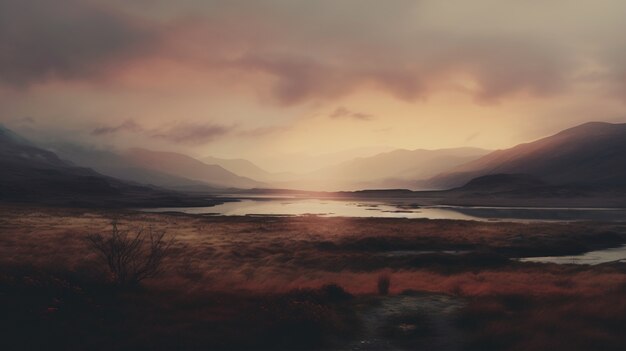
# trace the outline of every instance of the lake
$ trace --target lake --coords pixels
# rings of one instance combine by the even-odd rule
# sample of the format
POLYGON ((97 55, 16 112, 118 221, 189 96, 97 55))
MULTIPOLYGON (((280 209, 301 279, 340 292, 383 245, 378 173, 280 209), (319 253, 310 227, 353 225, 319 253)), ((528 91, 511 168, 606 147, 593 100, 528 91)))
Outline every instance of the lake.
POLYGON ((626 209, 604 208, 543 208, 509 207, 431 206, 421 206, 413 202, 387 200, 383 201, 344 199, 311 199, 278 197, 274 198, 243 199, 236 201, 228 201, 218 205, 209 207, 160 208, 142 209, 149 212, 179 212, 192 214, 238 216, 297 216, 310 215, 330 217, 368 217, 391 218, 416 218, 491 221, 520 221, 524 222, 535 221, 622 221, 626 219, 626 209))

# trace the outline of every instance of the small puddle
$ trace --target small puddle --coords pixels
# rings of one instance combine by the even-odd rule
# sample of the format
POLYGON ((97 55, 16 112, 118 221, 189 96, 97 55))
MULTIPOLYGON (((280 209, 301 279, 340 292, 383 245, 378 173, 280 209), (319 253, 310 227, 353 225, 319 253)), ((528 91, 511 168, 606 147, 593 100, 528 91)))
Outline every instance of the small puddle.
POLYGON ((576 264, 595 265, 612 262, 626 262, 626 245, 620 247, 593 251, 578 255, 564 256, 527 257, 518 259, 519 261, 524 262, 553 263, 560 264, 576 264))

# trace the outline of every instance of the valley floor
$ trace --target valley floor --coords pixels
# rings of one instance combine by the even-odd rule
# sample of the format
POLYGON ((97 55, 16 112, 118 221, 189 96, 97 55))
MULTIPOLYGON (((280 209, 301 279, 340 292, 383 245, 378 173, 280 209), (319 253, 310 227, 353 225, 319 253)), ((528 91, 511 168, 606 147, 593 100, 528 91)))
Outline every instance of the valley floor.
POLYGON ((123 210, 70 209, 3 205, 0 209, 0 328, 3 332, 1 349, 270 349, 398 350, 425 349, 448 350, 623 350, 626 345, 626 264, 617 262, 593 266, 531 263, 516 261, 522 257, 578 254, 588 251, 621 245, 626 242, 626 223, 500 223, 412 219, 289 217, 230 217, 145 213, 123 210), (164 231, 174 240, 163 274, 129 290, 112 286, 97 254, 88 248, 86 235, 110 232, 113 219, 123 228, 153 228, 164 231), (389 279, 389 294, 376 285, 389 279))

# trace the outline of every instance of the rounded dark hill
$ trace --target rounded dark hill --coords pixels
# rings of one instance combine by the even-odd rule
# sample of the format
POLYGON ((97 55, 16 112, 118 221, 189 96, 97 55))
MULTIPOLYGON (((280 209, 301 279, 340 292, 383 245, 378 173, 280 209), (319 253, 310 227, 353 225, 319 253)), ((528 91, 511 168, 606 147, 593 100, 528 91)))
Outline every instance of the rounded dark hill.
POLYGON ((456 190, 461 190, 479 192, 502 192, 515 191, 538 188, 547 186, 547 184, 538 178, 527 174, 495 174, 478 177, 469 181, 469 182, 456 190))
POLYGON ((556 185, 573 184, 623 188, 626 184, 626 124, 615 124, 599 122, 590 122, 532 142, 518 145, 510 149, 495 151, 485 156, 430 179, 427 183, 434 189, 442 189, 458 187, 468 183, 472 179, 487 175, 510 174, 528 174, 556 185))

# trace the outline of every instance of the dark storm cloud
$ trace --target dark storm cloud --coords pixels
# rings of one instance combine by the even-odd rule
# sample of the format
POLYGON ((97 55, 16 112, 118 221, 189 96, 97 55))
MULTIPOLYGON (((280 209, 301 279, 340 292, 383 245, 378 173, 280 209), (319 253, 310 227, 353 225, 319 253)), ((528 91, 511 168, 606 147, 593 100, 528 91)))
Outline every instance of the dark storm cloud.
POLYGON ((21 87, 52 78, 61 79, 83 78, 105 73, 109 70, 115 70, 115 66, 147 49, 154 38, 154 33, 144 23, 117 10, 90 1, 70 0, 0 0, 0 83, 21 87))
MULTIPOLYGON (((295 105, 312 101, 337 99, 365 88, 373 88, 402 100, 417 101, 457 83, 460 77, 470 82, 466 92, 481 102, 495 102, 520 92, 544 98, 564 92, 572 85, 571 77, 581 56, 611 70, 601 84, 610 84, 614 95, 624 96, 626 90, 624 60, 592 56, 595 51, 585 52, 577 50, 586 39, 576 35, 579 23, 553 23, 552 16, 540 17, 541 13, 560 14, 563 7, 555 2, 542 6, 479 1, 474 4, 400 0, 389 2, 368 0, 320 1, 273 0, 259 1, 217 1, 183 0, 175 2, 162 0, 145 1, 63 0, 0 0, 0 83, 23 86, 49 79, 89 79, 122 71, 129 61, 154 58, 188 68, 188 72, 233 70, 239 72, 245 84, 268 92, 279 105, 295 105)), ((602 36, 595 46, 613 46, 611 36, 602 36)), ((159 79, 159 70, 138 79, 159 79)), ((588 12, 587 6, 572 6, 572 11, 588 12)), ((617 27, 606 32, 617 33, 617 27)))
MULTIPOLYGON (((365 86, 373 87, 402 100, 413 101, 427 96, 438 88, 437 84, 458 73, 464 74, 475 81, 477 87, 471 92, 478 100, 490 102, 521 91, 541 96, 557 93, 565 86, 570 69, 567 52, 554 45, 543 44, 541 40, 497 33, 487 35, 461 31, 458 27, 434 31, 416 24, 413 10, 419 7, 417 2, 401 1, 383 5, 369 0, 367 9, 358 1, 306 3, 297 1, 233 2, 183 2, 179 7, 178 19, 165 23, 162 18, 151 16, 149 8, 142 5, 142 11, 125 12, 124 2, 98 2, 74 0, 0 0, 0 83, 23 86, 49 79, 88 79, 122 70, 128 61, 142 57, 164 57, 183 65, 218 71, 228 68, 248 73, 261 73, 272 78, 271 95, 281 105, 292 105, 314 100, 332 100, 354 92, 365 86), (196 11, 192 18, 183 16, 185 5, 196 11)), ((166 6, 166 2, 156 2, 155 5, 166 6)), ((258 84, 250 77, 250 85, 258 84)))
MULTIPOLYGON (((280 11, 268 11, 251 20, 233 18, 228 24, 231 29, 227 41, 212 42, 207 62, 209 67, 220 69, 227 67, 245 72, 262 73, 272 79, 271 91, 276 102, 286 106, 314 100, 333 100, 367 87, 374 88, 402 100, 411 101, 422 99, 437 91, 445 88, 445 83, 462 76, 472 81, 473 89, 467 92, 482 102, 496 102, 502 98, 522 92, 543 97, 563 92, 574 69, 572 54, 566 46, 541 38, 527 37, 519 33, 486 33, 467 31, 452 27, 433 30, 409 23, 410 19, 398 15, 393 26, 388 23, 354 21, 355 28, 348 28, 337 18, 304 18, 302 24, 293 28, 286 27, 292 22, 280 17, 280 11), (312 30, 310 21, 319 21, 318 25, 324 29, 312 30), (330 40, 321 40, 322 35, 332 35, 330 40), (246 41, 255 37, 258 41, 246 41)), ((209 33, 215 32, 215 28, 204 28, 209 33)))
MULTIPOLYGON (((548 96, 561 91, 566 88, 568 77, 573 69, 573 65, 565 50, 560 50, 556 47, 551 47, 540 42, 514 37, 502 37, 488 40, 483 38, 460 45, 459 54, 450 66, 463 68, 472 75, 478 84, 479 87, 474 97, 484 101, 492 101, 520 91, 525 91, 538 96, 548 96)), ((443 58, 444 62, 450 58, 443 58)))
POLYGON ((419 77, 420 73, 408 68, 401 69, 391 66, 386 62, 375 63, 370 62, 364 65, 352 63, 348 58, 340 57, 333 57, 326 59, 335 63, 324 62, 324 57, 318 60, 306 57, 305 53, 299 54, 272 53, 263 55, 251 54, 230 62, 229 67, 237 69, 249 70, 261 72, 271 76, 274 80, 272 93, 276 101, 284 105, 291 105, 308 101, 324 99, 330 100, 344 96, 353 92, 360 87, 371 85, 385 91, 398 98, 406 100, 413 100, 422 96, 427 92, 419 77))

